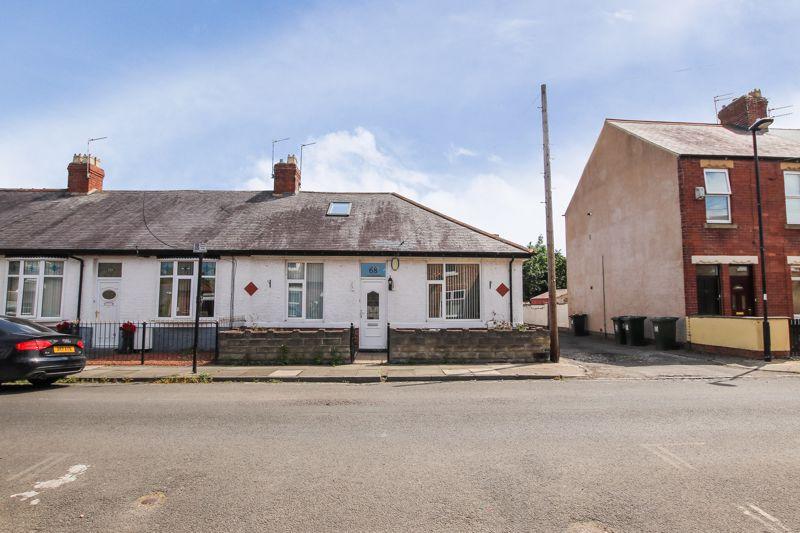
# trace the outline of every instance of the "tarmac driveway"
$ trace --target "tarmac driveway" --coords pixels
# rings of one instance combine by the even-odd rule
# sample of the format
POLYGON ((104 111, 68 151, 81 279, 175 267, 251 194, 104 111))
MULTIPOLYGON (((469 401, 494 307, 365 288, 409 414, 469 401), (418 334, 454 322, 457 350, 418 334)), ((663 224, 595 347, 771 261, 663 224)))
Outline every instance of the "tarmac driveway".
POLYGON ((645 379, 690 378, 701 379, 718 378, 737 379, 743 377, 758 377, 800 374, 800 361, 792 360, 778 360, 769 364, 759 360, 728 356, 702 354, 683 349, 666 351, 657 350, 653 345, 640 347, 622 346, 615 343, 613 339, 606 339, 594 336, 578 337, 566 333, 561 335, 562 358, 583 367, 591 378, 614 378, 645 379))

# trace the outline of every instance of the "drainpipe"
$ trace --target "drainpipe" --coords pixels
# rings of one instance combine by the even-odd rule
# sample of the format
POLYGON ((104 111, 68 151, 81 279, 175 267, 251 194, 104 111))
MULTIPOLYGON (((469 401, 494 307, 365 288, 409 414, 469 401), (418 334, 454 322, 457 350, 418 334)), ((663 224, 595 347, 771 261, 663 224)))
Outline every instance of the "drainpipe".
POLYGON ((514 323, 513 306, 513 268, 514 258, 512 258, 509 263, 509 298, 510 296, 509 305, 509 311, 510 323, 513 328, 514 323))
POLYGON ((84 272, 84 261, 82 258, 74 256, 68 256, 69 258, 77 260, 80 264, 78 291, 77 306, 77 320, 80 321, 81 319, 82 305, 82 291, 84 272))
POLYGON ((234 310, 235 308, 234 304, 235 292, 235 282, 237 262, 236 258, 232 257, 231 261, 232 265, 230 294, 229 315, 229 328, 232 329, 233 327, 234 310))

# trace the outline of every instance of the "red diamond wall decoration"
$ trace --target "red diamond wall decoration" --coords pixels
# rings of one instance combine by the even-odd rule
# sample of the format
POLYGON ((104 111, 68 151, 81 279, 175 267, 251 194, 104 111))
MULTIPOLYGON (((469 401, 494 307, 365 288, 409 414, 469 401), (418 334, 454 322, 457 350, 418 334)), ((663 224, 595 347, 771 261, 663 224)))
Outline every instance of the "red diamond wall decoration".
POLYGON ((245 287, 244 289, 251 297, 258 289, 258 288, 253 282, 249 282, 245 287))
POLYGON ((497 286, 496 291, 503 297, 508 293, 510 289, 503 283, 501 283, 501 284, 497 286))

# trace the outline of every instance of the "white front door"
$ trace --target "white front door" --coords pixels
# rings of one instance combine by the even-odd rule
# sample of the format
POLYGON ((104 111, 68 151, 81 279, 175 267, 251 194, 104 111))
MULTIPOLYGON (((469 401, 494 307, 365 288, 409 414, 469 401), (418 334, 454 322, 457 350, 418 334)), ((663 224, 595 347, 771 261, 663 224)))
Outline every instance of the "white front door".
POLYGON ((387 346, 387 318, 386 279, 361 279, 361 314, 359 336, 359 348, 367 350, 385 350, 387 346))
POLYGON ((118 347, 119 323, 119 311, 120 289, 121 281, 118 279, 98 279, 97 284, 97 323, 94 327, 93 334, 93 345, 96 347, 118 347))

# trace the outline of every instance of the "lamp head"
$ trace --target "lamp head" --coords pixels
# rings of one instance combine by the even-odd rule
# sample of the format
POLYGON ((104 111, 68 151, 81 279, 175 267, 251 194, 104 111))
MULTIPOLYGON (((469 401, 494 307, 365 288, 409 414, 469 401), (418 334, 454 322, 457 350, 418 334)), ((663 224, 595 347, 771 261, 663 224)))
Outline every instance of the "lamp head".
POLYGON ((774 122, 774 118, 769 117, 765 117, 757 120, 748 128, 751 132, 763 131, 767 129, 774 122))

